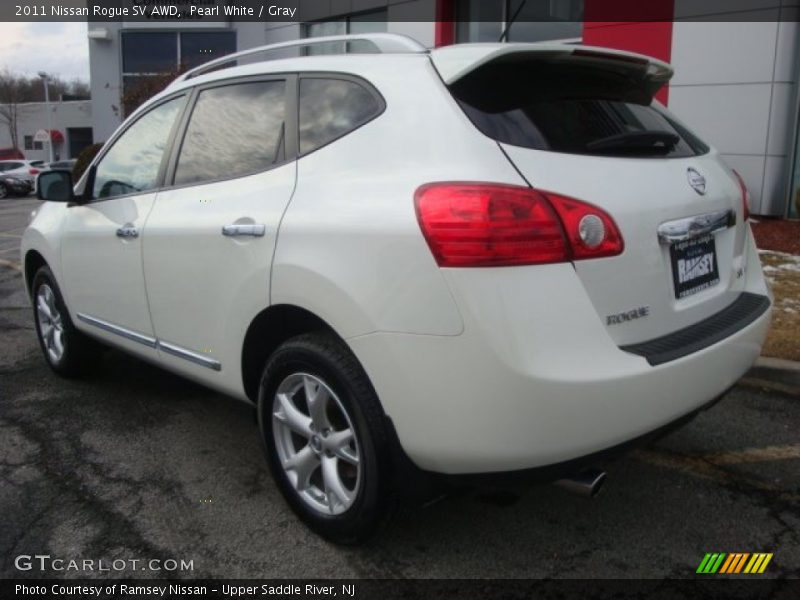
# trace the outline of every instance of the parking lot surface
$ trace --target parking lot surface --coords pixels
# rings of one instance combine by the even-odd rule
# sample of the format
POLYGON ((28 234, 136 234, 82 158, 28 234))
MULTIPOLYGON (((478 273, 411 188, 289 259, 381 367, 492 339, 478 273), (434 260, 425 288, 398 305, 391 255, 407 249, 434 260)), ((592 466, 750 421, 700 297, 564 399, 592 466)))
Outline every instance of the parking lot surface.
POLYGON ((20 571, 14 566, 17 556, 43 554, 66 559, 192 561, 192 569, 176 572, 130 567, 111 573, 115 576, 164 577, 577 578, 641 578, 692 577, 706 552, 766 552, 775 554, 763 577, 800 577, 800 398, 744 387, 734 388, 722 402, 654 445, 631 452, 608 467, 609 478, 601 495, 590 501, 549 485, 517 487, 509 491, 471 490, 418 509, 406 509, 379 538, 362 548, 341 548, 322 541, 304 528, 288 509, 268 475, 251 408, 117 352, 109 352, 90 379, 66 382, 50 372, 40 356, 18 266, 19 237, 36 200, 11 198, 0 205, 0 414, 0 577, 109 576, 103 572, 20 571))

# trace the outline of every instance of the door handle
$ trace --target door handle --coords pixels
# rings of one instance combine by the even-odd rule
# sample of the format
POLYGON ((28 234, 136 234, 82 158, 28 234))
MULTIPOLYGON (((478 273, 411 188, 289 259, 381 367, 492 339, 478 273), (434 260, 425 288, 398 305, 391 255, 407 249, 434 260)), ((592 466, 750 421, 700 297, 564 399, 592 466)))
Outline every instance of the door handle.
POLYGON ((139 234, 138 229, 131 225, 126 225, 121 227, 116 230, 116 236, 120 238, 127 238, 125 239, 133 238, 137 238, 139 234))
POLYGON ((694 216, 664 223, 658 226, 657 231, 659 241, 665 245, 697 238, 714 233, 736 225, 736 213, 731 208, 717 212, 694 216))
POLYGON ((266 227, 264 224, 230 224, 222 227, 222 235, 228 237, 246 236, 257 237, 261 237, 265 235, 266 227))

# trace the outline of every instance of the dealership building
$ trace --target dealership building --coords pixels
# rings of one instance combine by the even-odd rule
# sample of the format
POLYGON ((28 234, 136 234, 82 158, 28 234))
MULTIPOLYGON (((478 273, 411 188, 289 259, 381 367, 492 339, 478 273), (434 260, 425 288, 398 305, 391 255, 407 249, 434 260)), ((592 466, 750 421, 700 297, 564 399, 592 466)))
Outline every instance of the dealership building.
POLYGON ((635 6, 625 0, 527 0, 520 10, 520 0, 300 0, 302 22, 278 23, 219 21, 89 23, 89 38, 94 141, 105 141, 122 120, 122 93, 145 78, 204 62, 214 57, 261 45, 317 36, 387 32, 409 35, 428 47, 467 42, 496 42, 504 31, 507 42, 565 41, 641 52, 674 64, 676 75, 658 97, 721 153, 729 165, 742 174, 751 192, 751 209, 754 214, 799 217, 800 205, 800 154, 798 150, 800 58, 800 0, 740 0, 736 2, 679 0, 651 0, 645 4, 648 17, 635 22, 609 12, 610 5, 635 6))

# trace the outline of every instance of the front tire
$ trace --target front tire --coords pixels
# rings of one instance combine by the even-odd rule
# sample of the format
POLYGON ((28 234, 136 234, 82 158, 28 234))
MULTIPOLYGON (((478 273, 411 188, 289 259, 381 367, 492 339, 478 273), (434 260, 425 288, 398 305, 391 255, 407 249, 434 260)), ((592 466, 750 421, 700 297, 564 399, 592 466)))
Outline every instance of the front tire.
POLYGON ((271 473, 284 497, 292 509, 309 527, 322 536, 337 543, 354 544, 368 539, 389 516, 393 502, 389 484, 391 475, 385 419, 376 394, 363 369, 344 343, 330 333, 312 333, 292 338, 278 348, 266 365, 259 390, 258 421, 271 473))
POLYGON ((99 347, 96 342, 90 339, 75 328, 71 320, 59 288, 49 267, 43 266, 35 274, 32 285, 33 307, 35 326, 40 347, 48 364, 57 374, 69 378, 85 374, 96 363, 99 347))

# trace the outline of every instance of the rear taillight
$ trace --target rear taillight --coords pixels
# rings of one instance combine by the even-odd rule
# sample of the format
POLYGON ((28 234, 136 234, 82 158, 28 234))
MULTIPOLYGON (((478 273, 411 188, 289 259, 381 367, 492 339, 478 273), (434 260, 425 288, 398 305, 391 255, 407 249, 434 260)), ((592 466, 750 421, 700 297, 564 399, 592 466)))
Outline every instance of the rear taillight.
POLYGON ((34 168, 30 168, 28 172, 29 172, 30 175, 36 175, 41 171, 38 169, 34 168))
POLYGON ((601 209, 574 199, 522 187, 500 184, 445 182, 422 185, 415 193, 415 204, 420 227, 438 264, 444 267, 507 266, 550 263, 620 254, 623 249, 622 238, 613 220, 601 209))
POLYGON ((570 198, 547 192, 546 196, 557 212, 562 222, 572 250, 572 258, 576 260, 612 256, 621 254, 624 248, 623 239, 615 222, 606 212, 599 208, 590 204, 570 198))
POLYGON ((740 188, 742 197, 743 211, 743 221, 747 221, 750 216, 749 208, 750 198, 749 192, 743 179, 741 175, 737 171, 732 169, 733 174, 735 175, 738 181, 740 188))

